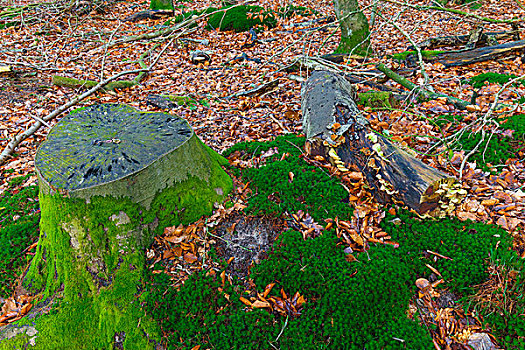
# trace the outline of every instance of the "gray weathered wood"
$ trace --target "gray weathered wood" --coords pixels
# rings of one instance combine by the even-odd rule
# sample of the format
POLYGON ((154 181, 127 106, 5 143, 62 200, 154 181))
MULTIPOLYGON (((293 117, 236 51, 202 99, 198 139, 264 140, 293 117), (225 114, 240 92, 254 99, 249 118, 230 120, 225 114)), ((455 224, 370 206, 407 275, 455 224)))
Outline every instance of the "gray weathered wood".
POLYGON ((308 140, 306 150, 310 155, 322 155, 341 169, 359 169, 364 175, 374 196, 381 202, 400 201, 420 213, 432 211, 442 204, 443 196, 436 193, 442 184, 452 185, 454 178, 427 165, 393 143, 387 138, 371 129, 354 102, 354 89, 348 81, 336 73, 325 71, 314 71, 302 89, 303 128, 308 140))

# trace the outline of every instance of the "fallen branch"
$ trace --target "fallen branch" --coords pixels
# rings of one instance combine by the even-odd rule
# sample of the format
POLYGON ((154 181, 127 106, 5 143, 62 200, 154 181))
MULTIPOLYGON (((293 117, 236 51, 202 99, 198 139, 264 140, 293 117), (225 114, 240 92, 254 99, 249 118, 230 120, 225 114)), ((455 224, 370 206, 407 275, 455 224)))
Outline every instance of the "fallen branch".
POLYGON ((454 208, 450 191, 454 186, 455 179, 425 164, 392 142, 384 136, 372 130, 367 120, 358 109, 354 100, 355 90, 341 74, 325 71, 314 71, 303 87, 301 93, 301 102, 303 129, 307 137, 306 152, 312 156, 320 155, 329 160, 343 175, 352 170, 360 170, 365 177, 371 193, 381 202, 402 202, 419 213, 431 212, 437 215, 444 207, 448 211, 454 208))
MULTIPOLYGON (((455 36, 448 36, 436 37, 427 39, 417 44, 423 50, 430 50, 446 46, 463 46, 467 44, 471 35, 457 35, 455 36)), ((479 46, 483 45, 490 44, 494 41, 515 38, 516 35, 519 35, 519 31, 509 31, 507 32, 502 31, 498 32, 493 32, 483 33, 477 43, 479 46)), ((406 51, 413 51, 415 47, 409 46, 406 51)))
POLYGON ((512 52, 524 50, 525 48, 525 40, 520 40, 493 46, 484 47, 476 49, 461 51, 446 53, 442 53, 426 59, 428 61, 442 63, 446 68, 451 67, 467 65, 475 63, 487 61, 511 54, 512 52))
POLYGON ((426 99, 435 99, 440 97, 444 97, 447 99, 447 103, 454 105, 457 108, 461 110, 465 110, 470 103, 454 97, 449 96, 444 94, 432 92, 424 89, 405 78, 401 76, 394 72, 383 64, 377 64, 377 69, 384 73, 387 77, 393 80, 409 90, 419 94, 426 99))
POLYGON ((407 2, 401 2, 393 0, 381 0, 381 1, 422 11, 428 10, 432 10, 440 12, 446 12, 455 14, 460 15, 466 17, 473 18, 479 21, 490 23, 502 23, 511 24, 515 23, 524 22, 525 18, 515 18, 507 20, 497 19, 486 17, 480 16, 476 14, 470 13, 456 9, 439 6, 430 6, 414 5, 407 2))

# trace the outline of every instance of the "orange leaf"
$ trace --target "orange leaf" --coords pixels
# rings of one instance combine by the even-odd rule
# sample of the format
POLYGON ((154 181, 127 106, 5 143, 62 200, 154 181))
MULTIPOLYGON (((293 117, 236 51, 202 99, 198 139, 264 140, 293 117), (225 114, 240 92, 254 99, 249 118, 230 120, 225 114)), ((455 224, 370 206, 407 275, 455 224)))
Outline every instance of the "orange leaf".
POLYGON ((272 306, 267 302, 262 301, 258 300, 255 300, 251 305, 252 307, 257 308, 267 308, 272 306))
POLYGON ((190 350, 199 350, 201 346, 202 345, 197 345, 191 348, 193 349, 190 350))
POLYGON ((265 287, 265 289, 263 295, 264 298, 266 298, 271 291, 275 284, 276 283, 271 283, 269 284, 265 287))
POLYGON ((246 305, 250 307, 252 306, 252 303, 247 299, 243 297, 240 297, 239 300, 246 305))
POLYGON ((184 260, 189 263, 193 263, 198 260, 197 256, 196 256, 192 253, 189 252, 184 255, 184 260))

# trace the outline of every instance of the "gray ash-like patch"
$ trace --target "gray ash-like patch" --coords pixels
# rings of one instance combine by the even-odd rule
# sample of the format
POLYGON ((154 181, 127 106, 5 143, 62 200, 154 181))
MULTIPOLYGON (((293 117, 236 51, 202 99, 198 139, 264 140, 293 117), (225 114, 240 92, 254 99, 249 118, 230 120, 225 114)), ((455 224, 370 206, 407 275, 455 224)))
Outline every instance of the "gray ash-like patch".
POLYGON ((253 217, 235 216, 225 223, 218 227, 217 232, 223 239, 218 241, 218 251, 226 260, 233 257, 233 261, 229 264, 228 268, 231 273, 239 277, 246 277, 249 273, 249 269, 251 265, 267 257, 266 253, 271 247, 273 241, 277 233, 275 222, 263 217, 253 217))

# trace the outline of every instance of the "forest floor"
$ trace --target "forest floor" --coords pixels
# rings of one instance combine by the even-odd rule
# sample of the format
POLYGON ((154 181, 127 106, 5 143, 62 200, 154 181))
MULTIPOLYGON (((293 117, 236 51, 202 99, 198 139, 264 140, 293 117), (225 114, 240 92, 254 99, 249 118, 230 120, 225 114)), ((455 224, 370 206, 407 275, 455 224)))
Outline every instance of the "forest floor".
MULTIPOLYGON (((143 63, 155 65, 139 84, 125 89, 97 92, 70 109, 101 103, 127 104, 143 111, 158 111, 148 101, 148 96, 161 94, 191 97, 191 102, 172 107, 168 112, 185 118, 204 142, 220 153, 240 142, 271 141, 278 136, 301 135, 301 84, 310 74, 305 66, 291 73, 285 69, 301 57, 333 53, 341 37, 336 22, 314 20, 335 17, 332 1, 293 1, 294 5, 316 10, 277 19, 276 27, 261 29, 253 46, 250 33, 206 29, 206 17, 197 17, 197 26, 175 39, 138 40, 109 47, 105 45, 123 38, 158 31, 170 18, 123 21, 129 15, 147 9, 146 3, 135 1, 115 2, 103 10, 81 15, 30 1, 16 2, 17 6, 27 5, 27 22, 0 30, 0 66, 10 66, 9 72, 0 72, 0 149, 4 149, 12 138, 85 90, 53 85, 53 75, 97 82, 125 70, 141 69, 138 61, 143 53, 153 50, 143 63), (210 62, 195 64, 190 61, 191 52, 202 50, 211 58, 210 62), (250 94, 240 94, 275 80, 271 88, 250 94)), ((511 31, 510 24, 485 22, 446 11, 410 9, 395 1, 378 2, 371 37, 372 56, 364 60, 350 55, 338 68, 348 73, 369 71, 381 62, 397 70, 412 68, 411 82, 430 85, 435 91, 470 102, 474 90, 472 78, 485 73, 500 73, 477 87, 476 109, 458 110, 442 98, 421 102, 411 96, 399 106, 360 106, 365 117, 370 120, 375 129, 416 152, 424 162, 460 179, 468 194, 446 223, 467 232, 481 231, 510 236, 509 246, 517 260, 525 258, 525 115, 523 111, 525 81, 504 87, 501 76, 524 76, 523 52, 469 65, 449 68, 438 62, 425 62, 423 68, 391 57, 431 37, 466 34, 482 23, 486 32, 511 31), (455 134, 455 141, 433 148, 436 141, 455 134), (480 142, 481 128, 486 130, 490 142, 480 142), (468 154, 479 141, 479 153, 468 154), (462 161, 469 155, 461 175, 462 161), (474 228, 472 221, 486 224, 474 228)), ((344 184, 354 214, 339 223, 336 217, 321 218, 296 207, 277 213, 253 209, 247 217, 243 211, 261 188, 252 188, 256 175, 244 171, 265 163, 276 154, 286 158, 274 143, 270 148, 227 151, 236 185, 230 206, 220 207, 213 216, 184 227, 167 228, 146 254, 154 276, 168 272, 170 288, 179 288, 197 272, 220 276, 221 292, 228 283, 252 290, 239 298, 245 308, 261 310, 282 319, 269 321, 278 330, 270 335, 275 339, 259 348, 282 346, 294 337, 282 331, 293 328, 300 312, 311 299, 321 304, 317 292, 303 299, 301 290, 282 290, 269 301, 274 282, 261 266, 257 271, 266 277, 250 276, 252 267, 269 256, 273 241, 293 227, 305 239, 335 227, 348 264, 373 244, 399 246, 401 239, 395 228, 388 228, 405 209, 381 206, 370 197, 359 176, 350 180, 324 160, 304 159, 311 166, 316 165, 344 184), (245 244, 258 252, 247 255, 245 244), (232 235, 236 224, 240 236, 232 235), (243 282, 231 282, 234 276, 243 282)), ((484 277, 467 283, 452 280, 466 277, 452 274, 442 280, 438 265, 452 258, 427 247, 428 273, 433 272, 433 288, 413 289, 406 313, 424 326, 433 338, 431 345, 439 349, 468 349, 466 344, 487 341, 478 334, 490 334, 491 341, 502 348, 517 349, 525 345, 525 282, 516 276, 520 264, 503 271, 490 252, 479 260, 484 277), (486 305, 495 302, 485 314, 490 322, 483 321, 483 312, 474 305, 486 305), (453 305, 442 302, 443 296, 453 292, 453 305), (498 303, 500 291, 513 302, 498 303), (493 313, 500 313, 502 318, 495 321, 493 313)), ((20 144, 13 155, 0 168, 0 195, 9 199, 37 184, 34 166, 35 152, 50 128, 60 120, 59 115, 20 144)), ((487 0, 454 7, 463 11, 499 20, 524 17, 525 9, 520 2, 487 0)), ((38 215, 38 209, 20 210, 12 201, 0 207, 0 231, 26 215, 38 215)), ((178 334, 181 344, 169 345, 178 348, 213 347, 213 335, 192 338, 186 342, 178 334)), ((221 5, 216 1, 176 2, 176 14, 221 5)), ((39 234, 35 227, 28 240, 19 241, 16 259, 25 261, 39 234)), ((260 1, 249 3, 279 12, 289 1, 260 1)), ((359 2, 370 20, 375 1, 367 0, 359 2)), ((282 181, 292 183, 300 165, 294 164, 282 181)), ((7 306, 13 282, 1 289, 7 306)), ((364 81, 355 85, 359 93, 372 90, 364 81)), ((390 80, 383 84, 410 93, 404 87, 390 80)), ((420 220, 403 216, 406 229, 420 220)), ((337 344, 328 336, 318 347, 337 344)), ((0 265, 5 274, 14 264, 0 265)), ((307 158, 291 149, 289 156, 307 158)), ((301 141, 290 138, 286 142, 301 145, 301 141)), ((430 6, 430 1, 410 2, 430 6)), ((435 223, 430 219, 424 220, 430 228, 435 223)), ((455 50, 460 47, 445 47, 438 50, 455 50)), ((467 239, 479 251, 486 251, 467 239)), ((265 199, 275 201, 271 192, 265 199)), ((18 264, 15 275, 24 267, 18 264)), ((524 40, 522 20, 520 34, 524 40)), ((4 306, 4 317, 10 309, 4 306)), ((170 334, 178 330, 163 330, 170 334)))

